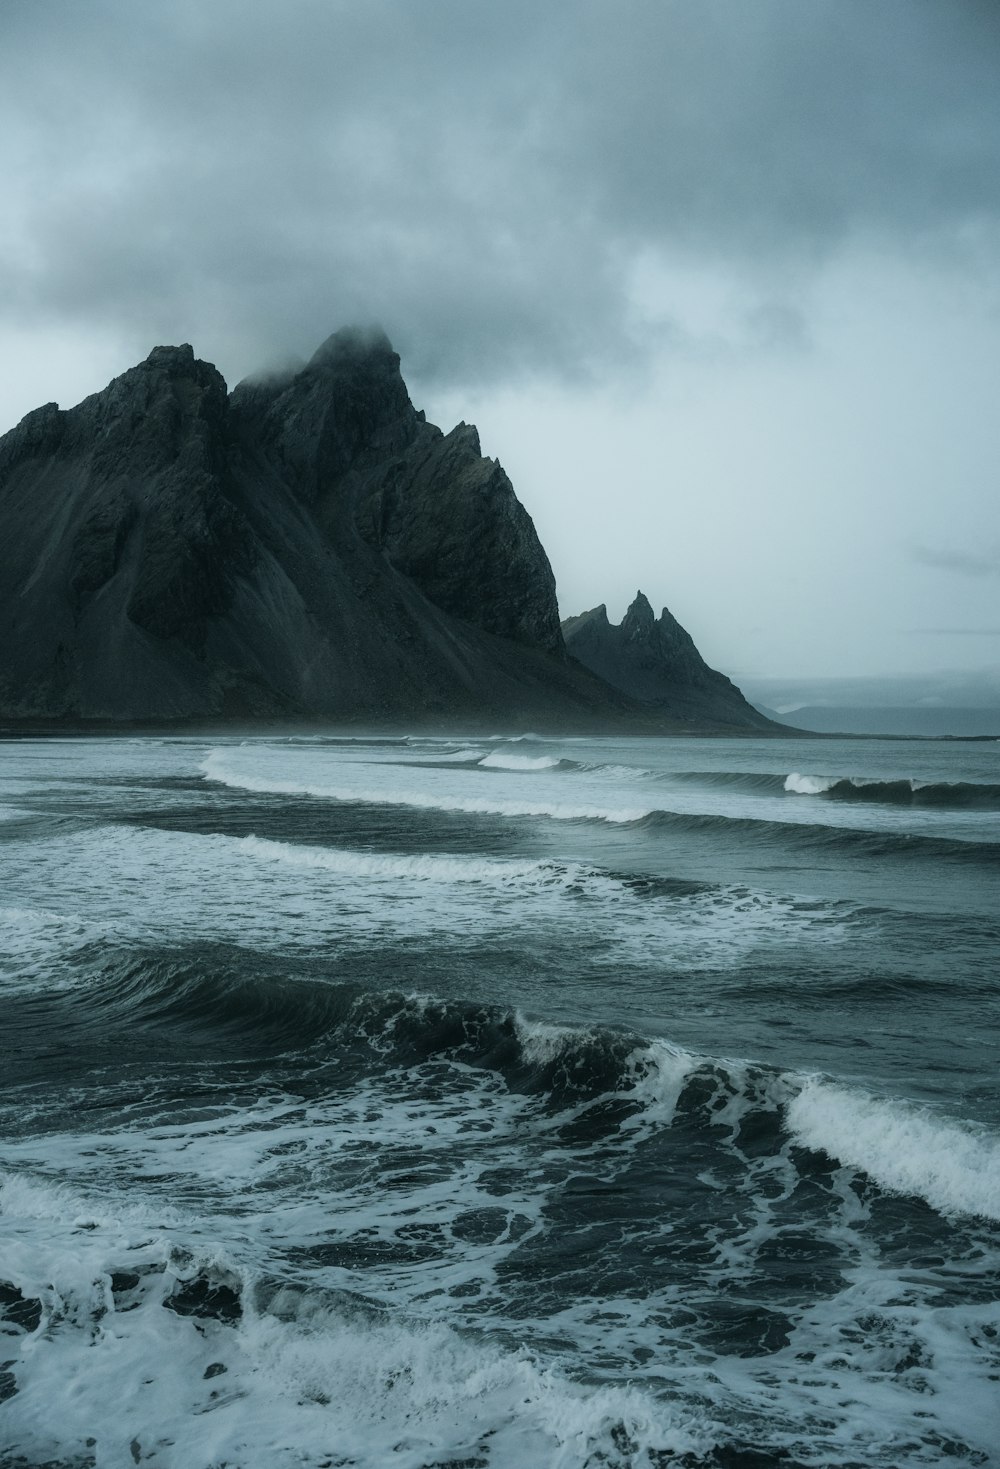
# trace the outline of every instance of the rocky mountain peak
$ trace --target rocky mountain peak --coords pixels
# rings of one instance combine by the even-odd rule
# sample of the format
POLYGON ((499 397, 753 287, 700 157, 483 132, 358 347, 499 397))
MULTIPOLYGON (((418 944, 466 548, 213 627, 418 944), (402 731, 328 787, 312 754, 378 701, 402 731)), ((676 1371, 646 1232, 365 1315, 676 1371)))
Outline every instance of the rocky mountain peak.
POLYGON ((229 395, 234 429, 266 454, 279 474, 296 482, 302 495, 315 504, 329 502, 331 491, 367 453, 379 458, 406 452, 422 426, 400 373, 400 359, 381 330, 348 328, 332 334, 301 369, 245 379, 229 395))
POLYGON ((193 347, 186 343, 177 346, 165 345, 154 347, 140 366, 180 373, 186 372, 193 367, 195 360, 193 347))
POLYGON ((156 346, 142 362, 66 413, 49 404, 0 441, 0 547, 6 547, 0 584, 0 711, 11 717, 155 718, 278 711, 347 716, 422 709, 501 709, 505 698, 535 708, 567 698, 600 707, 611 694, 566 665, 552 573, 531 521, 498 462, 484 457, 472 424, 442 435, 410 402, 396 353, 382 331, 351 328, 332 334, 307 363, 248 380, 228 394, 222 376, 187 344, 156 346))
POLYGON ((627 611, 621 625, 622 636, 628 641, 638 643, 648 643, 653 637, 656 621, 652 606, 640 589, 627 611))
POLYGON ((657 620, 649 600, 640 589, 618 627, 609 622, 604 604, 565 621, 562 625, 567 651, 593 673, 624 693, 650 707, 666 710, 694 722, 742 726, 768 726, 730 681, 705 663, 690 636, 665 607, 657 620))
POLYGON ((169 386, 176 391, 179 385, 189 384, 213 398, 217 406, 225 401, 228 392, 225 380, 214 365, 196 357, 190 344, 164 345, 155 347, 144 361, 120 376, 102 393, 93 395, 94 399, 104 400, 123 396, 130 392, 140 392, 143 388, 163 391, 169 386))
POLYGON ((365 327, 355 325, 342 328, 330 335, 315 351, 308 365, 315 368, 334 367, 347 363, 355 365, 391 363, 395 371, 399 369, 400 360, 384 330, 376 325, 365 327))

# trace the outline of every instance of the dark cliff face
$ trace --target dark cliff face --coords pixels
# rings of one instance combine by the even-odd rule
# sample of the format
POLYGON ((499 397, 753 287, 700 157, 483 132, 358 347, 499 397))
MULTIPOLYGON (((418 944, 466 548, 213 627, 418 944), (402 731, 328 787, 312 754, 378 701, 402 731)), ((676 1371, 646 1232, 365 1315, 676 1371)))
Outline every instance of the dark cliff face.
POLYGON ((442 610, 497 635, 563 655, 554 577, 531 521, 498 462, 482 457, 476 429, 462 423, 446 436, 414 410, 399 371, 399 360, 385 336, 348 330, 333 335, 316 353, 306 369, 290 379, 237 387, 233 395, 234 416, 251 442, 259 444, 279 474, 296 484, 334 545, 344 547, 358 534, 442 610))
POLYGON ((9 718, 154 719, 251 715, 374 717, 482 712, 517 715, 618 712, 626 705, 565 659, 551 569, 529 518, 497 462, 482 458, 475 430, 463 425, 445 436, 411 405, 394 351, 382 334, 344 331, 330 338, 301 371, 242 384, 229 396, 220 374, 186 347, 163 348, 70 411, 46 404, 0 441, 0 715, 9 718))
POLYGON ((775 726, 750 705, 730 679, 706 665, 689 634, 664 607, 658 620, 649 602, 640 590, 618 627, 610 623, 603 604, 562 623, 567 651, 590 671, 646 708, 668 711, 678 718, 700 725, 714 724, 769 730, 775 726))

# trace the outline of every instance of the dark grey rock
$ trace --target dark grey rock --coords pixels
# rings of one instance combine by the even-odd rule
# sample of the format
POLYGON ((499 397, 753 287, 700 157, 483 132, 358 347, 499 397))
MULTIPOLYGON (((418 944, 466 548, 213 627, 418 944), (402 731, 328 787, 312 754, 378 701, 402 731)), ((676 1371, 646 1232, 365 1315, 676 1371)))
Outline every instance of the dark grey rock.
POLYGON ((565 621, 562 626, 568 652, 597 676, 647 708, 661 710, 697 725, 715 724, 774 731, 775 726, 746 700, 738 688, 724 675, 710 668, 703 660, 690 636, 665 607, 657 620, 648 599, 640 590, 619 625, 610 624, 604 604, 565 621))
POLYGON ((239 1291, 229 1284, 214 1280, 205 1274, 198 1274, 189 1280, 179 1282, 174 1290, 163 1301, 164 1306, 181 1316, 192 1316, 204 1319, 213 1319, 229 1324, 240 1319, 243 1313, 243 1309, 239 1291))
POLYGON ((0 1323, 7 1323, 28 1333, 36 1331, 42 1318, 42 1305, 38 1299, 25 1296, 12 1282, 0 1280, 0 1323))

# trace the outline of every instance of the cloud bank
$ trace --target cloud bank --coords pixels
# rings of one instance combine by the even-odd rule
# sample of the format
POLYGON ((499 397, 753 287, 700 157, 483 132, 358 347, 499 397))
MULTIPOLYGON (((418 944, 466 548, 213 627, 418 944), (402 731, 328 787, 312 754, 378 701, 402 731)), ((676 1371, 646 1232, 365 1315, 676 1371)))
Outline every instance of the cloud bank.
POLYGON ((719 271, 756 284, 755 330, 787 339, 802 327, 784 288, 847 248, 889 248, 982 270, 995 259, 1000 215, 1000 6, 973 0, 697 0, 571 0, 472 7, 466 0, 301 0, 249 6, 236 0, 175 0, 168 6, 135 5, 134 0, 37 1, 0 12, 0 141, 6 185, 0 240, 0 319, 15 329, 46 320, 116 328, 131 340, 193 339, 246 366, 310 348, 343 321, 380 320, 424 381, 500 383, 531 375, 609 374, 671 338, 670 310, 649 314, 641 282, 651 260, 719 271))

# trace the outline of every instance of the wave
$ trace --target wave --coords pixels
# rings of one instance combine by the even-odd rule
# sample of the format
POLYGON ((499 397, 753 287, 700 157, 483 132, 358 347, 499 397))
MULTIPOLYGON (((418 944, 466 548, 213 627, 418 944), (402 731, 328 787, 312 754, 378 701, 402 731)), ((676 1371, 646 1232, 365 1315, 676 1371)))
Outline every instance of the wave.
POLYGON ((290 781, 269 777, 265 778, 229 769, 218 752, 211 752, 200 764, 205 779, 230 787, 266 794, 306 796, 349 804, 408 807, 418 809, 516 817, 546 817, 563 820, 589 820, 620 824, 638 821, 650 812, 644 807, 613 808, 548 801, 528 801, 456 796, 418 792, 359 791, 352 788, 290 781))
POLYGON ((119 1463, 146 1461, 195 1467, 227 1463, 245 1469, 279 1469, 335 1463, 360 1469, 471 1464, 506 1469, 528 1464, 594 1464, 715 1463, 714 1446, 730 1437, 723 1425, 629 1385, 581 1384, 525 1347, 489 1342, 442 1324, 400 1319, 355 1296, 251 1265, 227 1241, 193 1237, 180 1219, 151 1235, 136 1219, 37 1180, 22 1188, 9 1172, 0 1181, 5 1216, 21 1240, 3 1287, 21 1306, 16 1333, 31 1339, 4 1379, 4 1463, 119 1463))
POLYGON ((367 791, 254 776, 229 770, 213 751, 200 765, 205 779, 231 787, 267 794, 305 796, 348 804, 407 808, 511 817, 532 817, 670 829, 691 834, 732 836, 737 834, 796 847, 851 852, 856 855, 924 857, 1000 865, 1000 842, 942 838, 916 834, 731 816, 715 813, 682 813, 655 807, 609 807, 558 802, 467 797, 419 792, 367 791))
POLYGON ((0 983, 8 992, 13 988, 33 988, 43 975, 47 986, 69 983, 62 969, 63 962, 96 941, 106 942, 113 930, 113 924, 102 927, 74 913, 61 914, 38 908, 3 906, 0 910, 0 983))
POLYGON ((795 773, 786 776, 783 789, 789 794, 819 796, 829 799, 901 806, 931 807, 961 810, 1000 810, 1000 785, 976 782, 925 782, 915 779, 882 780, 858 777, 829 777, 795 773))
POLYGON ((111 1024, 165 1026, 199 1033, 216 1051, 231 1037, 241 1052, 261 1046, 281 1052, 335 1050, 343 1067, 381 1065, 409 1067, 443 1061, 498 1074, 512 1093, 537 1097, 561 1125, 571 1116, 598 1137, 668 1125, 686 1082, 700 1064, 697 1056, 664 1040, 601 1027, 555 1027, 500 1006, 397 991, 366 992, 359 984, 339 984, 304 978, 292 980, 275 968, 248 973, 244 962, 162 953, 118 956, 100 961, 89 987, 74 991, 70 1002, 102 1029, 111 1024))
POLYGON ((972 1215, 1000 1222, 1000 1141, 910 1104, 876 1098, 854 1090, 817 1080, 808 1080, 786 1107, 786 1123, 796 1143, 826 1154, 842 1164, 862 1171, 883 1190, 920 1197, 939 1213, 972 1215))
POLYGON ((523 755, 509 754, 495 751, 476 761, 480 768, 519 772, 577 768, 575 762, 565 761, 558 757, 545 755, 535 757, 523 755))
POLYGON ((714 771, 676 773, 668 778, 711 788, 736 790, 750 794, 816 796, 838 801, 963 810, 1000 810, 1000 785, 983 782, 930 782, 912 778, 884 779, 856 776, 828 776, 795 772, 785 775, 763 772, 714 771))
POLYGON ((583 768, 576 762, 549 755, 534 756, 503 752, 498 750, 485 751, 481 748, 468 747, 449 753, 439 754, 435 752, 433 758, 428 758, 427 752, 419 751, 421 758, 413 761, 399 762, 407 766, 424 769, 447 768, 459 766, 517 773, 556 770, 570 770, 583 768))
POLYGON ((144 1230, 178 1224, 182 1216, 178 1210, 159 1203, 128 1199, 117 1193, 113 1200, 82 1194, 69 1185, 14 1169, 0 1169, 0 1213, 6 1220, 17 1219, 37 1225, 41 1220, 69 1223, 77 1230, 117 1229, 123 1224, 136 1226, 144 1230))
POLYGON ((407 758, 386 762, 412 769, 450 769, 456 766, 472 768, 478 765, 488 751, 482 746, 465 745, 454 749, 434 747, 429 748, 413 745, 406 749, 407 758))
POLYGON ((225 844, 229 849, 259 861, 276 862, 296 867, 325 870, 345 877, 391 881, 408 880, 454 883, 472 882, 505 886, 528 883, 534 885, 577 884, 590 874, 581 869, 548 861, 515 859, 493 859, 472 855, 467 856, 386 854, 288 843, 251 836, 239 838, 210 835, 201 840, 225 844))
POLYGON ((682 1111, 686 1125, 709 1135, 726 1125, 736 1140, 748 1117, 755 1146, 780 1152, 782 1132, 798 1145, 865 1174, 881 1191, 918 1196, 942 1215, 962 1214, 1000 1221, 1000 1139, 907 1102, 876 1098, 857 1088, 742 1061, 714 1061, 661 1039, 609 1028, 553 1025, 501 1006, 307 979, 291 980, 278 971, 248 973, 245 963, 207 964, 205 957, 163 954, 105 959, 90 987, 73 992, 72 1001, 99 1021, 190 1027, 221 1043, 227 1034, 288 1050, 335 1048, 342 1065, 409 1067, 445 1061, 500 1075, 510 1092, 537 1097, 560 1127, 573 1118, 581 1143, 669 1126, 682 1111))
POLYGON ((693 783, 703 786, 724 789, 735 789, 749 793, 781 794, 785 789, 785 777, 781 775, 761 772, 712 771, 714 772, 675 772, 670 775, 669 779, 693 783))
POLYGON ((935 837, 918 834, 799 822, 785 822, 749 817, 733 817, 717 814, 687 814, 658 810, 647 813, 635 824, 652 828, 663 827, 695 834, 744 835, 793 847, 849 853, 859 856, 931 858, 991 865, 1000 864, 1000 843, 935 837))
POLYGON ((201 1031, 242 1035, 287 1048, 307 1048, 322 1041, 375 1054, 395 1065, 416 1065, 442 1058, 500 1073, 514 1091, 544 1095, 557 1105, 612 1095, 628 1102, 635 1113, 652 1104, 661 1121, 679 1094, 681 1080, 697 1063, 694 1056, 665 1042, 603 1028, 555 1027, 526 1018, 514 1009, 397 991, 366 992, 357 984, 338 984, 316 979, 291 979, 274 968, 249 973, 245 962, 199 954, 159 953, 115 956, 98 961, 91 984, 72 993, 71 1002, 104 1026, 108 1021, 188 1026, 201 1031))

